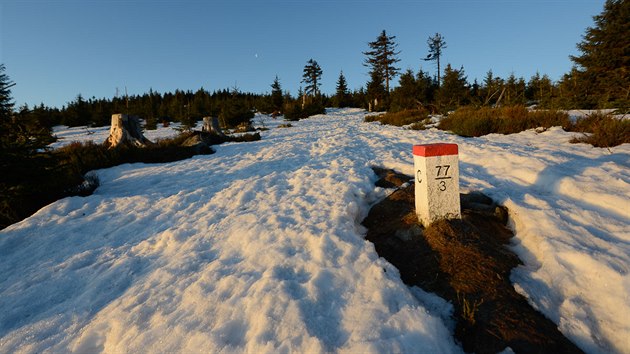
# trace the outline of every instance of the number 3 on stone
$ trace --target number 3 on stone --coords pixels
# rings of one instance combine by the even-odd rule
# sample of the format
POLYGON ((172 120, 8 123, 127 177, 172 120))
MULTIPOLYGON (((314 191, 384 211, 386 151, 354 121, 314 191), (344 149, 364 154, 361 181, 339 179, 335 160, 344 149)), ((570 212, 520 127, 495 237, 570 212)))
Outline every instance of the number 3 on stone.
POLYGON ((445 191, 446 189, 446 185, 445 181, 439 181, 439 190, 441 191, 445 191))

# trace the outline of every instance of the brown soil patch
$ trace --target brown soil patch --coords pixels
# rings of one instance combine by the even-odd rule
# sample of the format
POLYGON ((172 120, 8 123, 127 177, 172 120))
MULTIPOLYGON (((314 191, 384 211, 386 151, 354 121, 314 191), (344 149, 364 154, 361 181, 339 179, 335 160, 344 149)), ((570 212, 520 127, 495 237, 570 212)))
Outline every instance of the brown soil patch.
MULTIPOLYGON (((517 353, 580 353, 583 352, 562 335, 555 324, 531 307, 523 296, 515 291, 509 279, 511 270, 521 262, 506 246, 513 234, 506 226, 507 209, 497 205, 488 197, 480 193, 462 194, 462 220, 441 220, 424 229, 416 218, 414 199, 414 183, 408 186, 398 189, 381 202, 373 206, 363 225, 368 228, 367 239, 374 243, 378 253, 399 269, 402 279, 406 284, 419 286, 426 291, 435 293, 453 304, 456 323, 455 336, 466 352, 487 353, 497 353, 509 346, 517 353)), ((381 179, 376 184, 385 187, 400 186, 406 182, 412 182, 412 177, 399 174, 393 171, 374 168, 381 179)))

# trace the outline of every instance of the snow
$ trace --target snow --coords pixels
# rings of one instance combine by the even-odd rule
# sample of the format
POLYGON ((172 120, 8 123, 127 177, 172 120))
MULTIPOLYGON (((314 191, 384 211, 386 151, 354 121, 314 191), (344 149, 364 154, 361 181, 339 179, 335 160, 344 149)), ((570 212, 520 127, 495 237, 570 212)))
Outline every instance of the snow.
MULTIPOLYGON (((462 352, 453 339, 452 306, 435 295, 403 285, 397 270, 377 255, 372 244, 362 239, 366 231, 360 224, 372 205, 389 192, 376 186, 371 166, 382 166, 413 175, 412 145, 436 142, 459 143, 461 191, 479 190, 509 208, 511 225, 516 234, 512 247, 525 263, 511 273, 516 289, 555 323, 567 337, 588 353, 630 353, 630 143, 606 150, 568 142, 573 135, 555 127, 539 134, 534 129, 517 134, 464 139, 439 130, 415 131, 363 122, 364 110, 344 109, 292 123, 292 128, 276 128, 282 121, 259 115, 254 119, 269 128, 258 142, 217 145, 216 153, 167 164, 129 164, 96 171, 102 184, 92 196, 67 198, 48 205, 29 218, 0 231, 0 352, 264 352, 462 352)), ((68 130, 57 132, 67 138, 105 140, 95 133, 86 138, 68 130)))

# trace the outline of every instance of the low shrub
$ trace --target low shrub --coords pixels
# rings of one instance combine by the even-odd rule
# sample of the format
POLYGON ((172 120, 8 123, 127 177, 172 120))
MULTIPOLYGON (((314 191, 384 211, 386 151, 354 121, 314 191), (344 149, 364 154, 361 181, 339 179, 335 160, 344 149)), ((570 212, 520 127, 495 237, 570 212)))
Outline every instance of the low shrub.
POLYGON ((426 120, 428 117, 428 112, 423 109, 408 109, 400 111, 393 113, 388 113, 377 115, 372 115, 366 116, 364 120, 367 122, 371 122, 378 121, 382 124, 392 125, 397 126, 403 126, 421 122, 426 120))
POLYGON ((440 121, 438 128, 444 130, 451 131, 455 134, 467 137, 473 137, 480 136, 496 132, 497 130, 497 120, 493 115, 493 111, 489 108, 484 108, 478 109, 471 107, 463 107, 452 113, 440 121))
POLYGON ((320 114, 325 114, 325 106, 320 102, 316 100, 306 104, 302 107, 301 101, 296 101, 286 104, 284 108, 284 117, 286 120, 295 121, 315 115, 320 114))
POLYGON ((576 143, 587 143, 597 147, 612 147, 626 143, 630 143, 630 120, 616 118, 609 114, 598 112, 593 113, 578 119, 571 125, 570 130, 572 131, 584 133, 583 136, 574 138, 569 142, 576 143))
POLYGON ((468 137, 477 137, 493 133, 506 134, 511 134, 540 127, 547 128, 554 126, 570 127, 571 123, 567 113, 553 110, 542 110, 530 111, 526 107, 518 105, 497 108, 483 107, 478 108, 474 107, 462 107, 441 120, 438 126, 439 129, 451 131, 458 135, 468 137))
POLYGON ((239 136, 229 137, 227 141, 238 142, 251 142, 261 140, 261 138, 260 133, 256 132, 257 133, 249 134, 243 134, 239 136))
POLYGON ((427 125, 430 121, 430 119, 426 119, 424 120, 419 122, 413 123, 410 126, 409 124, 409 129, 414 130, 425 130, 427 129, 427 125))

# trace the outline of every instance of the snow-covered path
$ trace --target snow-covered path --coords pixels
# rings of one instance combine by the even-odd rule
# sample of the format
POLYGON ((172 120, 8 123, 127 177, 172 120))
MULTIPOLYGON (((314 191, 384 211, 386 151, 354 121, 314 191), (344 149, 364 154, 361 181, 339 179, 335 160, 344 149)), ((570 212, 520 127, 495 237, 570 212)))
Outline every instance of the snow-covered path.
POLYGON ((292 128, 274 128, 264 133, 260 142, 219 145, 215 154, 168 164, 133 164, 97 171, 102 183, 93 196, 68 198, 49 205, 30 218, 0 232, 0 352, 233 352, 460 352, 450 333, 449 305, 433 295, 404 286, 394 267, 378 257, 372 245, 362 239, 365 231, 360 224, 371 204, 388 192, 373 185, 376 178, 370 166, 382 166, 413 175, 412 144, 438 141, 459 143, 462 190, 481 190, 508 206, 517 238, 514 247, 526 264, 512 274, 518 290, 557 324, 562 332, 588 352, 630 352, 630 146, 626 145, 608 150, 567 143, 571 135, 555 128, 541 134, 530 131, 515 135, 465 139, 434 130, 418 132, 363 122, 364 111, 342 110, 294 123, 292 128))

